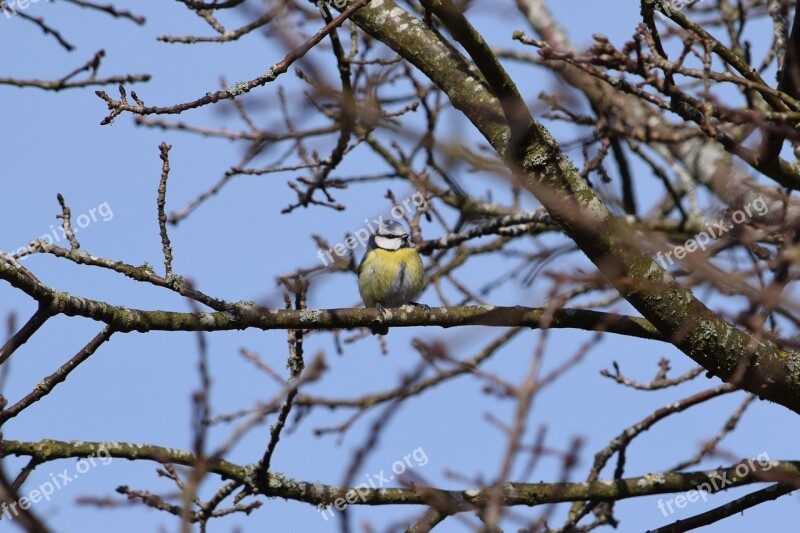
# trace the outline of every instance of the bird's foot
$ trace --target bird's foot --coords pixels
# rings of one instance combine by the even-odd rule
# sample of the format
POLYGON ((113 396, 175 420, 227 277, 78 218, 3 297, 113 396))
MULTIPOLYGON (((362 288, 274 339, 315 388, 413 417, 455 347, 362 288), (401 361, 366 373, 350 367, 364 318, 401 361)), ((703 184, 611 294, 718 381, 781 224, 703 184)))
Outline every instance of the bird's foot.
POLYGON ((409 304, 413 305, 413 306, 422 308, 424 310, 429 313, 431 309, 431 307, 426 304, 422 304, 417 302, 410 301, 409 304))
POLYGON ((388 313, 386 309, 381 304, 377 303, 375 306, 380 316, 378 321, 380 325, 370 328, 373 335, 386 335, 388 332, 388 327, 383 325, 382 322, 388 318, 388 313))

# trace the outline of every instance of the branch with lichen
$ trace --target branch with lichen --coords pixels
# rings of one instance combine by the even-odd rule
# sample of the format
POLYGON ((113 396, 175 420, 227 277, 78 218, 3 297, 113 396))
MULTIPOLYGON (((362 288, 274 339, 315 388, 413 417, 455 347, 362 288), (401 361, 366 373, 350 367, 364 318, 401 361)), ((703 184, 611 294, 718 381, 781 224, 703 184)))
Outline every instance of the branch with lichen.
POLYGON ((290 329, 324 330, 369 327, 379 323, 389 327, 433 326, 448 327, 475 325, 503 327, 522 326, 526 327, 573 328, 614 333, 648 339, 664 340, 646 320, 636 317, 582 309, 563 309, 553 310, 541 308, 488 306, 443 307, 427 309, 410 306, 388 309, 383 315, 373 308, 283 310, 266 308, 251 302, 226 303, 225 310, 213 312, 178 312, 158 310, 150 311, 117 306, 105 302, 72 295, 46 286, 10 257, 0 252, 0 278, 39 302, 43 312, 52 315, 80 316, 102 322, 119 332, 174 331, 225 331, 252 328, 265 330, 290 329))
MULTIPOLYGON (((796 483, 800 474, 800 461, 769 461, 765 463, 744 460, 736 465, 706 471, 655 473, 625 479, 570 483, 508 483, 502 490, 501 505, 506 506, 529 506, 576 501, 610 501, 708 488, 710 492, 770 481, 788 485, 796 483)), ((421 486, 406 488, 351 488, 294 480, 274 471, 268 472, 266 484, 256 485, 252 466, 242 466, 217 458, 205 458, 207 470, 226 480, 235 480, 249 487, 256 493, 319 505, 329 506, 346 494, 358 492, 359 498, 350 504, 381 505, 423 505, 437 502, 437 506, 459 512, 483 508, 495 487, 460 490, 447 490, 421 486)), ((57 441, 49 439, 35 442, 8 440, 0 441, 0 457, 19 456, 34 458, 39 465, 59 459, 90 457, 100 454, 119 459, 151 461, 163 464, 177 464, 191 467, 198 463, 198 458, 192 453, 178 449, 145 444, 114 442, 57 441)))

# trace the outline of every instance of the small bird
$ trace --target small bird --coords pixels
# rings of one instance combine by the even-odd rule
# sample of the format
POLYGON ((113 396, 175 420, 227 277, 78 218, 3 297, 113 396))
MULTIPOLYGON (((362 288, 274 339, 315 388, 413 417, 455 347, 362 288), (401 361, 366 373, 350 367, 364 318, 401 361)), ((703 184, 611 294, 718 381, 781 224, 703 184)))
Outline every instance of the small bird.
MULTIPOLYGON (((383 314, 384 308, 398 307, 406 304, 421 305, 413 301, 422 293, 424 278, 424 269, 420 255, 410 242, 408 232, 401 224, 393 220, 382 221, 376 232, 369 239, 366 252, 359 265, 358 272, 359 293, 367 307, 376 307, 383 314)), ((386 334, 387 328, 373 329, 374 333, 386 334)))

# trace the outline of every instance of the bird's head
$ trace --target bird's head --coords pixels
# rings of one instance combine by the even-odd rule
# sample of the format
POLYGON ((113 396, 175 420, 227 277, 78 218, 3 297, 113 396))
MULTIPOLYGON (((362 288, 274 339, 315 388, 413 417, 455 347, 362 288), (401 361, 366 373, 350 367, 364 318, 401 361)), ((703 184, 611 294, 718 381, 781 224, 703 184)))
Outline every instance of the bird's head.
POLYGON ((404 226, 395 220, 382 221, 374 237, 375 246, 382 249, 393 251, 410 246, 409 235, 404 226))

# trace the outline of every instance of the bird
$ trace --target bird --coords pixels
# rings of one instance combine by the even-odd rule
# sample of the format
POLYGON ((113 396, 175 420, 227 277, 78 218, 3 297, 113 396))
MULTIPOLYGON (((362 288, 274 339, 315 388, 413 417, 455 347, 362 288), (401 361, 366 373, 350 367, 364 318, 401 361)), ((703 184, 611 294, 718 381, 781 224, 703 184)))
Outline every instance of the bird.
MULTIPOLYGON (((376 231, 369 239, 366 251, 358 267, 358 279, 359 293, 366 307, 377 308, 383 318, 386 308, 398 307, 406 304, 427 307, 414 301, 419 297, 424 287, 424 269, 420 254, 410 242, 409 235, 404 226, 395 220, 382 221, 376 231)), ((389 328, 373 328, 373 333, 385 334, 389 328)))

